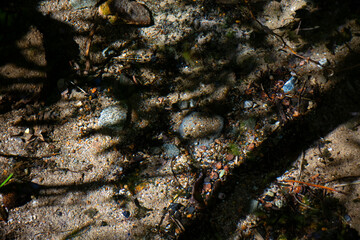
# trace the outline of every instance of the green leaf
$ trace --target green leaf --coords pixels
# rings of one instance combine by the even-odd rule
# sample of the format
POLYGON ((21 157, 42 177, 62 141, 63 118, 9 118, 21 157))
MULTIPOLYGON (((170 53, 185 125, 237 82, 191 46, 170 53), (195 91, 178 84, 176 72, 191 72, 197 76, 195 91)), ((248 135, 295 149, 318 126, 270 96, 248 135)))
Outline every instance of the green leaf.
POLYGON ((0 184, 0 188, 4 186, 11 178, 13 175, 13 173, 11 173, 7 178, 7 179, 0 184))

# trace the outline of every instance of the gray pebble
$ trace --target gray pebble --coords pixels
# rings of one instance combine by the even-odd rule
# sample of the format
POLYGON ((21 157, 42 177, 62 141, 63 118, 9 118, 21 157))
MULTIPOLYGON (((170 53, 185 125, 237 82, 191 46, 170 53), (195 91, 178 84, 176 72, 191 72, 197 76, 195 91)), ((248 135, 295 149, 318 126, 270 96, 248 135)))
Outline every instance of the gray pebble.
POLYGON ((95 6, 100 0, 71 0, 70 2, 73 9, 80 9, 84 8, 91 7, 95 6))
POLYGON ((248 100, 244 102, 244 108, 248 109, 246 108, 252 108, 253 106, 253 102, 248 100))
POLYGON ((182 138, 187 139, 213 138, 217 137, 221 133, 224 123, 223 117, 216 115, 210 115, 198 112, 194 112, 184 118, 179 128, 179 132, 182 138))
POLYGON ((180 150, 173 144, 164 144, 163 147, 164 153, 166 157, 171 158, 178 156, 180 154, 180 150))
POLYGON ((101 113, 98 123, 98 126, 101 127, 108 128, 112 128, 121 130, 123 127, 127 117, 127 107, 124 103, 120 105, 116 105, 105 108, 101 113))

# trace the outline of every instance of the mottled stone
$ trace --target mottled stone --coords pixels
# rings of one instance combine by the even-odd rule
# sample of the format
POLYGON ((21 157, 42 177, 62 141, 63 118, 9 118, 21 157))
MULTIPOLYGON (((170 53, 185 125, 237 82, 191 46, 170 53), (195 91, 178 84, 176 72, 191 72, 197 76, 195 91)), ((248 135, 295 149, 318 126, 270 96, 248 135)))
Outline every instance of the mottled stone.
POLYGON ((216 138, 221 132, 224 124, 222 116, 215 115, 211 115, 203 113, 198 112, 194 112, 184 118, 179 128, 179 132, 182 138, 187 139, 216 138))
POLYGON ((70 2, 73 9, 80 9, 84 8, 91 7, 95 6, 100 0, 71 0, 70 2))
POLYGON ((125 0, 109 0, 104 3, 99 7, 99 11, 100 15, 109 18, 110 23, 123 22, 128 24, 144 26, 148 26, 153 24, 152 15, 149 9, 144 5, 135 1, 125 0))
POLYGON ((180 150, 173 144, 164 144, 163 147, 164 153, 166 157, 172 158, 178 156, 180 154, 180 150))
POLYGON ((120 105, 116 105, 105 108, 101 113, 98 123, 99 128, 100 127, 107 128, 122 129, 125 123, 127 116, 128 107, 124 104, 118 104, 120 105))

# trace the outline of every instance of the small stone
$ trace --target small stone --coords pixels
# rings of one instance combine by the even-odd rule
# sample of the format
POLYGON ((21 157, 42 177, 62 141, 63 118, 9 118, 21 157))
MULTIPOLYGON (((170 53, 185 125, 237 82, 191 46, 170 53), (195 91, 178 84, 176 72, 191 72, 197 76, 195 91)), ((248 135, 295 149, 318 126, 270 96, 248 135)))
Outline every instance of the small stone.
POLYGON ((252 108, 254 104, 252 101, 245 101, 244 103, 244 107, 245 109, 252 108))
POLYGON ((259 202, 257 200, 253 199, 252 201, 251 199, 249 210, 250 213, 254 213, 255 211, 259 209, 260 205, 259 207, 259 202))
POLYGON ((122 213, 125 218, 129 218, 130 216, 130 212, 128 211, 123 211, 122 213))
POLYGON ((217 172, 213 171, 212 171, 210 175, 211 180, 217 180, 219 176, 217 172))
POLYGON ((226 160, 229 161, 233 160, 235 156, 232 154, 227 154, 226 156, 226 160))
POLYGON ((86 210, 85 209, 84 214, 91 218, 93 218, 97 215, 99 211, 95 208, 90 208, 86 210))
POLYGON ((137 25, 144 26, 148 26, 152 24, 152 15, 148 8, 144 5, 135 1, 125 0, 109 0, 102 4, 99 8, 99 12, 101 16, 108 18, 111 23, 115 23, 119 20, 127 24, 137 25))
POLYGON ((345 214, 344 217, 345 221, 349 223, 351 221, 351 217, 347 214, 345 214))
POLYGON ((81 107, 83 105, 82 101, 78 100, 80 101, 77 101, 74 105, 77 107, 81 107))
POLYGON ((127 116, 127 110, 128 112, 127 105, 124 104, 120 105, 116 105, 105 108, 101 113, 98 123, 98 126, 101 127, 107 128, 122 129, 125 123, 127 116))
POLYGON ((0 205, 0 221, 4 221, 7 222, 8 220, 8 212, 5 207, 0 205))
POLYGON ((225 174, 226 170, 225 172, 225 169, 223 169, 220 171, 219 178, 222 178, 225 174))
POLYGON ((191 205, 186 209, 188 214, 193 214, 195 211, 196 210, 194 206, 191 205))
POLYGON ((218 197, 220 200, 224 200, 226 196, 224 193, 220 193, 219 192, 218 197))
POLYGON ((207 192, 211 190, 211 183, 205 183, 203 189, 206 193, 207 192))
POLYGON ((72 8, 75 9, 79 9, 91 7, 95 6, 100 0, 71 0, 70 3, 72 8))
POLYGON ((217 3, 227 5, 231 5, 238 4, 238 1, 236 0, 216 0, 217 3))
POLYGON ((280 199, 276 199, 274 202, 274 204, 278 209, 279 207, 279 209, 283 207, 285 203, 284 202, 284 201, 280 199))
POLYGON ((248 145, 247 149, 250 151, 252 151, 255 147, 255 145, 256 144, 252 143, 248 145))
POLYGON ((288 93, 294 90, 295 84, 295 78, 292 76, 284 85, 282 88, 284 92, 284 93, 288 93))
POLYGON ((224 123, 223 117, 216 115, 211 115, 198 112, 194 112, 184 118, 180 126, 179 131, 181 137, 185 139, 192 139, 211 138, 215 138, 221 133, 224 123))
POLYGON ((9 210, 23 205, 32 200, 32 195, 36 195, 40 189, 40 185, 30 182, 22 182, 24 183, 16 182, 12 182, 2 187, 1 190, 0 199, 2 199, 2 205, 8 209, 9 210))
POLYGON ((222 167, 222 163, 221 162, 217 162, 215 165, 216 169, 220 170, 222 167))
POLYGON ((164 144, 163 147, 165 156, 169 158, 177 157, 180 153, 180 150, 173 144, 164 144))
POLYGON ((181 110, 188 109, 189 106, 188 101, 182 101, 180 102, 179 103, 179 107, 181 110))
POLYGON ((320 69, 322 69, 324 67, 329 65, 329 63, 327 59, 328 58, 323 57, 325 58, 323 58, 318 61, 320 69))

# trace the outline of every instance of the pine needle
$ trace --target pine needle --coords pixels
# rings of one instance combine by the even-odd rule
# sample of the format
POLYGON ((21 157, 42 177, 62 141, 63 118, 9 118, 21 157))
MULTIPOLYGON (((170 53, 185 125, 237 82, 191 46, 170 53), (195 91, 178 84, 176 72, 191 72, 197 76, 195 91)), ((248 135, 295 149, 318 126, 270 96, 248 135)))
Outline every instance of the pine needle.
POLYGON ((340 191, 333 188, 328 187, 320 185, 309 183, 301 181, 293 180, 281 180, 284 182, 289 182, 303 184, 305 185, 314 187, 323 189, 328 190, 335 192, 341 193, 345 194, 345 193, 340 191))

